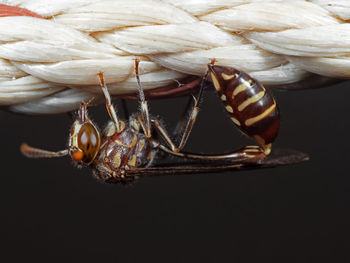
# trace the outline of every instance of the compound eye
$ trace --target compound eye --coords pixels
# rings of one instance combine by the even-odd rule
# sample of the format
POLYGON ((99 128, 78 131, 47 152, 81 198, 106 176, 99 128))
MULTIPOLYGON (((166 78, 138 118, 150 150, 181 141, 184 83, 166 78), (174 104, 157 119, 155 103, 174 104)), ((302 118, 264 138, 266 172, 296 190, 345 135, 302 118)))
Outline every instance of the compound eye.
POLYGON ((98 132, 94 126, 90 123, 86 123, 81 126, 77 138, 78 147, 79 151, 75 152, 72 156, 75 161, 80 161, 86 164, 88 164, 92 162, 95 158, 99 150, 100 146, 100 137, 98 132))

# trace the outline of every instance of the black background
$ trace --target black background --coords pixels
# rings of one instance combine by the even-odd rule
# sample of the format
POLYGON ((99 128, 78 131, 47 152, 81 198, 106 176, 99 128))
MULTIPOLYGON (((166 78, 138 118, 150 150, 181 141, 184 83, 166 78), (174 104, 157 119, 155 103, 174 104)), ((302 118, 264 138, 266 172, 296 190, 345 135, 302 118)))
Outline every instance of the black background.
MULTIPOLYGON (((101 183, 92 177, 89 169, 76 169, 68 158, 34 160, 23 157, 19 151, 19 144, 25 141, 35 146, 57 151, 65 147, 71 121, 67 115, 28 117, 5 112, 0 112, 1 130, 0 238, 2 242, 0 257, 1 262, 231 262, 349 262, 350 176, 348 170, 350 159, 349 144, 350 82, 319 89, 288 92, 275 91, 283 117, 280 135, 275 146, 302 150, 311 156, 311 160, 301 164, 271 169, 212 174, 151 177, 141 179, 134 186, 110 185, 101 183)), ((234 149, 251 142, 236 131, 215 94, 208 92, 205 96, 199 117, 186 149, 197 152, 221 152, 234 149)), ((161 115, 172 128, 188 99, 181 98, 150 101, 151 112, 161 115)), ((90 108, 91 116, 101 126, 108 119, 104 107, 90 108)), ((135 108, 134 103, 129 102, 130 108, 135 108)))

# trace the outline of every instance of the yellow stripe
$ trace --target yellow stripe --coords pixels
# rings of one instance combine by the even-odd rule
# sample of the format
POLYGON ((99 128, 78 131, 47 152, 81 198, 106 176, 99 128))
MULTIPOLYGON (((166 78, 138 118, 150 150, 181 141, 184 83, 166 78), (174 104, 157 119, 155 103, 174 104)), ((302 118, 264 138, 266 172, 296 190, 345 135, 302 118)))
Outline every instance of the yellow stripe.
POLYGON ((264 151, 265 155, 269 155, 271 153, 271 149, 272 145, 271 143, 269 144, 264 146, 264 151))
POLYGON ((245 123, 246 126, 250 126, 263 119, 272 113, 276 107, 276 104, 274 100, 274 104, 267 109, 262 113, 252 118, 246 120, 245 123))
POLYGON ((133 138, 130 144, 126 144, 119 140, 120 139, 115 140, 115 142, 119 145, 123 146, 127 148, 132 148, 136 145, 138 137, 137 139, 137 137, 135 133, 133 136, 133 138))
POLYGON ((136 163, 136 158, 137 158, 135 154, 134 154, 130 160, 128 161, 128 165, 134 167, 135 167, 136 163))
POLYGON ((249 145, 244 148, 246 149, 260 149, 260 147, 255 145, 249 145))
POLYGON ((221 90, 221 87, 215 75, 211 72, 210 75, 211 73, 211 78, 213 83, 216 90, 219 91, 221 90))
POLYGON ((117 169, 120 167, 121 163, 121 159, 122 151, 120 150, 118 150, 115 155, 113 159, 113 166, 116 170, 117 169))
POLYGON ((224 80, 229 80, 234 78, 235 77, 234 73, 233 75, 230 75, 223 73, 221 75, 224 80))
POLYGON ((243 151, 248 152, 261 152, 261 150, 259 149, 246 149, 243 151))
POLYGON ((236 118, 232 117, 231 118, 231 119, 236 125, 241 126, 241 124, 236 118))
POLYGON ((235 88, 233 92, 233 96, 235 96, 239 93, 244 91, 248 88, 245 84, 241 84, 235 88))
POLYGON ((265 94, 265 91, 262 91, 257 94, 249 98, 239 105, 238 108, 239 111, 242 111, 251 104, 256 102, 260 100, 265 94))
POLYGON ((233 113, 234 112, 232 107, 230 105, 226 105, 225 107, 228 112, 233 113))
POLYGON ((145 140, 143 139, 142 138, 139 142, 138 147, 136 151, 137 152, 143 151, 141 150, 144 148, 145 144, 145 140))

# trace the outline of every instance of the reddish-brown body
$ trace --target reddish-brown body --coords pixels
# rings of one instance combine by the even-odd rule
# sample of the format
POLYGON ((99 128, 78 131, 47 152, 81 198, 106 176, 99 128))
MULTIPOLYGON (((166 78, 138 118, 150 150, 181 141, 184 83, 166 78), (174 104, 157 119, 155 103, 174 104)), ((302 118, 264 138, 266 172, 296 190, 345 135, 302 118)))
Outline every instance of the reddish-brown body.
POLYGON ((274 141, 278 134, 280 124, 279 111, 276 103, 271 93, 253 78, 246 73, 230 67, 217 66, 209 63, 209 68, 211 73, 211 77, 214 85, 224 104, 226 109, 230 115, 231 119, 239 128, 242 132, 253 138, 269 153, 271 147, 271 143, 274 141))

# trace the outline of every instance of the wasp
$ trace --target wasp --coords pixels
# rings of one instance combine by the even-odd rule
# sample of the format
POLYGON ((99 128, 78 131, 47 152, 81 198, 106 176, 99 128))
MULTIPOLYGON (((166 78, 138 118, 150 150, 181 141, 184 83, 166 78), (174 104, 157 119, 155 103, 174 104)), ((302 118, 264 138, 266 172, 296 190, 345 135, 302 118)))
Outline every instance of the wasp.
POLYGON ((182 126, 182 134, 180 142, 176 144, 160 121, 150 115, 147 101, 141 83, 139 75, 139 60, 135 58, 135 74, 138 86, 139 104, 139 112, 130 116, 128 120, 121 120, 112 104, 111 98, 102 72, 98 74, 99 83, 105 98, 105 105, 111 120, 102 133, 88 116, 88 107, 91 102, 83 102, 80 107, 76 118, 70 130, 69 141, 67 149, 55 152, 45 150, 32 147, 25 143, 21 145, 21 150, 24 155, 31 158, 49 158, 69 155, 78 166, 86 166, 91 167, 95 176, 105 182, 114 183, 120 182, 125 183, 130 182, 142 175, 156 175, 180 173, 190 173, 205 172, 274 166, 302 161, 307 158, 304 154, 292 151, 282 152, 281 157, 267 158, 271 151, 271 144, 277 135, 279 127, 279 112, 275 101, 272 96, 262 85, 245 73, 232 68, 215 65, 213 61, 208 66, 207 74, 203 77, 197 97, 192 96, 193 104, 186 116, 189 116, 182 126), (186 143, 199 112, 199 103, 203 93, 204 81, 210 75, 215 88, 218 92, 232 120, 240 130, 258 142, 259 146, 248 146, 228 153, 211 155, 190 153, 182 151, 186 143), (159 151, 188 160, 194 160, 195 162, 170 165, 158 165, 154 162, 159 151), (155 134, 162 139, 159 140, 155 134))

